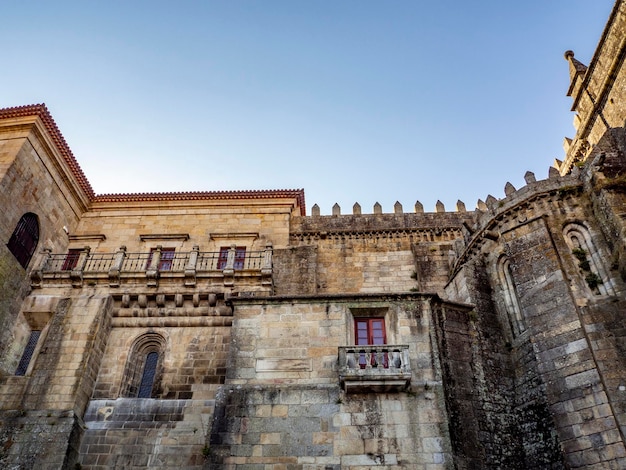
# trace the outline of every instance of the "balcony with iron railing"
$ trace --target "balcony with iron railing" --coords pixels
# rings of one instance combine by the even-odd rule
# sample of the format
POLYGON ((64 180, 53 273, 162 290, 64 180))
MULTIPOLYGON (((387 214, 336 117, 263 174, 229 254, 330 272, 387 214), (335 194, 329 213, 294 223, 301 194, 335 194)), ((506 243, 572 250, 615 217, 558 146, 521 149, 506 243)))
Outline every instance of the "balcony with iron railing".
POLYGON ((233 286, 236 277, 259 277, 263 287, 271 286, 272 266, 272 244, 267 244, 264 250, 240 252, 234 245, 226 252, 201 252, 198 246, 194 246, 191 252, 179 252, 167 250, 158 247, 150 252, 129 253, 124 246, 114 253, 92 253, 89 247, 60 254, 45 250, 40 267, 31 273, 31 285, 36 288, 52 282, 69 282, 75 287, 81 287, 85 282, 94 283, 107 283, 112 287, 116 287, 125 282, 136 282, 144 279, 148 286, 157 286, 159 281, 165 279, 182 280, 185 286, 195 286, 199 279, 218 278, 227 286, 233 286))
POLYGON ((359 345, 357 346, 345 346, 339 347, 339 375, 341 384, 346 392, 382 392, 403 391, 409 387, 412 375, 409 360, 409 345, 359 345))

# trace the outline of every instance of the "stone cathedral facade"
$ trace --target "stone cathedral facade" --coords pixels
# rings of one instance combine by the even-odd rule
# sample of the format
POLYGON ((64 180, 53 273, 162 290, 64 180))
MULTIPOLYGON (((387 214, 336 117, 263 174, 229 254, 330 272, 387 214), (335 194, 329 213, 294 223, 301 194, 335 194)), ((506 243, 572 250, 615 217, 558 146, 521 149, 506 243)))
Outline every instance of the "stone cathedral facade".
POLYGON ((527 172, 523 188, 505 184, 505 198, 488 197, 470 211, 460 202, 455 211, 394 208, 393 213, 364 213, 357 204, 350 214, 321 215, 315 205, 307 216, 303 190, 95 195, 44 104, 0 109, 0 467, 8 469, 235 469, 239 470, 376 469, 626 469, 626 15, 626 1, 618 0, 614 7, 593 57, 587 66, 567 51, 576 135, 565 140, 565 157, 551 168, 545 180, 527 172))

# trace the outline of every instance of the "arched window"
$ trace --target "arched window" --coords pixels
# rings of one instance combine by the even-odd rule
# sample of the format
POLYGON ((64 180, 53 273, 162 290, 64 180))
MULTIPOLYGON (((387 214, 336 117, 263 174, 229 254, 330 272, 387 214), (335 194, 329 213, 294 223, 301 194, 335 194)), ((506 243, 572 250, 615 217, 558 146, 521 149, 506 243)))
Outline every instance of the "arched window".
POLYGON ((26 268, 30 261, 39 241, 39 225, 37 216, 32 213, 25 213, 20 219, 16 227, 7 244, 8 248, 22 266, 26 268))
POLYGON ((157 396, 160 389, 160 381, 162 373, 162 366, 163 354, 166 342, 163 336, 157 333, 151 332, 143 335, 136 339, 131 348, 126 367, 120 394, 121 396, 125 397, 148 398, 157 396))
POLYGON ((503 294, 505 308, 509 324, 514 337, 516 337, 527 329, 526 328, 522 315, 516 288, 513 279, 511 271, 510 262, 508 258, 504 256, 498 260, 498 274, 503 294))
POLYGON ((141 380, 137 397, 140 398, 151 398, 156 375, 157 366, 159 355, 157 352, 151 351, 146 356, 141 380))
POLYGON ((577 259, 580 272, 584 278, 591 291, 598 295, 614 295, 615 293, 610 277, 603 258, 593 241, 590 232, 584 225, 577 223, 572 223, 565 226, 563 231, 565 240, 573 256, 577 259))

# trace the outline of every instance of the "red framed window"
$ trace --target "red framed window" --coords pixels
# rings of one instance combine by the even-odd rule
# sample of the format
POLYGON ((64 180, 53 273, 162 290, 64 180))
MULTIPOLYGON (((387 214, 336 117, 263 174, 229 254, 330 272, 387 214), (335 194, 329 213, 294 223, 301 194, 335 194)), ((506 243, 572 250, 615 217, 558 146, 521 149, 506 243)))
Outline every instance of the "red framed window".
MULTIPOLYGON (((160 248, 160 258, 159 263, 157 267, 158 271, 171 271, 173 262, 175 255, 175 248, 160 248)), ((147 266, 150 266, 152 260, 153 254, 158 248, 152 248, 149 256, 147 266)))
MULTIPOLYGON (((386 334, 384 318, 376 317, 366 317, 364 318, 355 318, 355 339, 356 345, 382 345, 386 344, 386 334)), ((365 353, 361 353, 359 356, 359 364, 362 369, 366 367, 368 361, 367 361, 365 353)), ((388 368, 388 361, 387 354, 385 353, 382 360, 382 364, 384 368, 388 368)), ((376 357, 373 353, 370 360, 372 366, 376 366, 376 357)))
MULTIPOLYGON (((243 269, 245 260, 246 247, 235 247, 235 254, 234 269, 239 270, 243 269)), ((226 267, 229 252, 231 247, 221 247, 219 255, 217 269, 222 270, 226 267)))
POLYGON ((37 216, 32 213, 25 213, 20 219, 7 245, 8 248, 18 261, 22 267, 26 268, 30 261, 34 253, 39 240, 39 225, 37 216))
POLYGON ((82 250, 80 249, 69 249, 61 269, 64 271, 71 271, 76 267, 82 250))
POLYGON ((355 340, 357 345, 382 345, 386 344, 386 335, 384 318, 355 318, 355 340))

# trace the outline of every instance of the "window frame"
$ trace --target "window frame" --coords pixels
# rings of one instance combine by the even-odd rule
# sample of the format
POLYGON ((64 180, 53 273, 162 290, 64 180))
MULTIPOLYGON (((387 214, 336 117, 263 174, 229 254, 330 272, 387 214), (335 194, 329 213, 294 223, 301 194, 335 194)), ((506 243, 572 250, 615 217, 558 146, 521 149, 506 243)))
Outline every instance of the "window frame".
MULTIPOLYGON (((233 269, 236 270, 243 270, 245 264, 246 246, 236 246, 235 249, 235 257, 233 269)), ((217 265, 217 270, 224 270, 226 267, 228 259, 228 254, 232 247, 220 247, 217 265)))
POLYGON ((17 224, 9 240, 6 245, 9 250, 25 270, 32 258, 36 250, 39 240, 40 229, 37 215, 31 212, 22 215, 17 224))
POLYGON ((354 331, 355 345, 383 345, 387 344, 385 317, 354 317, 354 331), (365 324, 366 338, 365 337, 366 343, 360 342, 359 332, 363 330, 359 328, 359 323, 365 324), (374 342, 376 338, 374 334, 377 330, 382 333, 382 343, 378 342, 374 342), (372 328, 376 324, 380 324, 382 328, 372 328))
POLYGON ((167 341, 165 337, 159 333, 155 332, 149 332, 141 335, 134 341, 129 351, 119 391, 119 397, 136 398, 157 398, 161 392, 161 382, 163 374, 163 364, 167 341), (157 357, 149 389, 151 395, 139 397, 142 385, 145 391, 147 386, 144 382, 147 362, 151 353, 156 353, 157 357))
POLYGON ((160 251, 160 255, 159 262, 157 266, 158 271, 172 271, 173 262, 175 257, 175 252, 176 248, 172 247, 168 247, 156 248, 150 248, 150 253, 147 262, 147 267, 151 266, 153 255, 156 251, 160 251))
MULTIPOLYGON (((382 346, 387 344, 386 324, 385 317, 354 317, 354 335, 355 345, 359 346, 382 346), (365 342, 361 342, 362 336, 360 332, 365 331, 365 342), (360 325, 364 325, 365 329, 359 327, 360 325), (376 340, 382 338, 382 343, 376 340), (380 328, 375 327, 375 325, 380 325, 380 328), (377 331, 380 335, 376 335, 377 331)), ((365 369, 367 366, 367 360, 365 354, 359 353, 358 362, 361 369, 365 369)), ((383 368, 387 368, 389 363, 387 354, 384 354, 382 362, 383 368)), ((376 358, 373 354, 370 360, 373 367, 376 363, 376 358)))
POLYGON ((83 251, 82 249, 68 249, 68 253, 67 253, 63 264, 61 270, 64 271, 71 271, 77 266, 80 256, 83 251))

